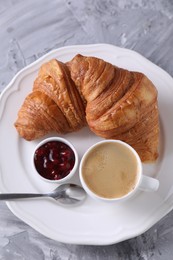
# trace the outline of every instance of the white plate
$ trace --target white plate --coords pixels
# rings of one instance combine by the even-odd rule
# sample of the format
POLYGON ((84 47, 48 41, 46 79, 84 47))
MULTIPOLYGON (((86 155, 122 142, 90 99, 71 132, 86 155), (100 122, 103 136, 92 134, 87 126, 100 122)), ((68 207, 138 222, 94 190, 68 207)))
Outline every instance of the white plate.
MULTIPOLYGON (((0 102, 0 192, 42 192, 51 190, 56 186, 46 183, 35 176, 31 169, 31 157, 34 147, 40 140, 28 142, 19 137, 13 125, 20 107, 23 102, 25 96, 31 91, 33 82, 36 77, 40 65, 52 58, 56 58, 64 62, 69 60, 78 53, 85 55, 99 57, 124 68, 143 72, 150 78, 158 89, 159 97, 159 104, 161 128, 160 157, 156 164, 144 166, 144 174, 157 177, 160 181, 160 187, 158 191, 153 193, 141 192, 134 198, 129 201, 122 204, 114 204, 108 205, 102 202, 97 202, 89 198, 81 205, 74 208, 69 208, 60 206, 55 202, 51 200, 36 200, 12 202, 8 202, 7 204, 11 211, 18 217, 38 231, 48 237, 58 241, 69 243, 82 244, 103 245, 115 243, 139 235, 148 229, 159 220, 173 208, 173 175, 172 171, 173 139, 173 79, 164 71, 140 55, 130 50, 124 49, 109 45, 98 45, 72 46, 61 48, 51 52, 19 72, 2 94, 0 102)), ((90 132, 87 127, 79 132, 64 136, 72 142, 77 149, 80 157, 89 146, 101 139, 90 132)), ((73 181, 79 183, 78 174, 73 181)))

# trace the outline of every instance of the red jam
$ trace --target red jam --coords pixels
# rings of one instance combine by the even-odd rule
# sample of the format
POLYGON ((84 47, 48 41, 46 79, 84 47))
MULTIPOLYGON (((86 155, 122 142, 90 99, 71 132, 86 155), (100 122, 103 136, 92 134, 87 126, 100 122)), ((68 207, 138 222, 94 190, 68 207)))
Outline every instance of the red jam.
POLYGON ((65 177, 70 173, 74 166, 75 162, 75 156, 73 150, 66 144, 62 142, 58 141, 49 141, 41 146, 35 151, 34 158, 34 162, 37 172, 43 177, 50 180, 59 180, 65 177))

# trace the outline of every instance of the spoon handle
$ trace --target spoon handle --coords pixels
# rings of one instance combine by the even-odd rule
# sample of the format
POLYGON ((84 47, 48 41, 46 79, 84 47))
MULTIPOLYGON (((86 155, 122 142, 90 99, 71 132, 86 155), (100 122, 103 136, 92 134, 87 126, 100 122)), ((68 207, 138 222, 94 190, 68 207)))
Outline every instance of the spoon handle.
POLYGON ((22 199, 33 198, 42 197, 46 197, 49 195, 45 194, 40 194, 24 193, 5 193, 3 194, 4 193, 0 194, 0 200, 11 200, 22 199))

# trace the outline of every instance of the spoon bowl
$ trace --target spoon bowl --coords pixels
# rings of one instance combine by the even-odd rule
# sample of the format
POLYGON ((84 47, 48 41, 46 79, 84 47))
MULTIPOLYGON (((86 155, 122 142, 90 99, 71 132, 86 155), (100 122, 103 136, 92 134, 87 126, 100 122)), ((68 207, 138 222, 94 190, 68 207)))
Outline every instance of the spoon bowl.
POLYGON ((54 190, 52 192, 44 193, 6 193, 0 194, 0 200, 18 200, 22 199, 41 198, 45 198, 47 197, 52 198, 62 204, 70 205, 74 204, 72 205, 82 202, 86 197, 86 193, 83 188, 78 185, 69 183, 67 184, 63 184, 59 186, 54 190))
POLYGON ((56 200, 60 203, 65 204, 74 204, 78 203, 82 201, 86 198, 86 193, 83 188, 77 185, 73 184, 62 184, 54 190, 52 191, 54 192, 49 193, 49 197, 50 197, 56 200))

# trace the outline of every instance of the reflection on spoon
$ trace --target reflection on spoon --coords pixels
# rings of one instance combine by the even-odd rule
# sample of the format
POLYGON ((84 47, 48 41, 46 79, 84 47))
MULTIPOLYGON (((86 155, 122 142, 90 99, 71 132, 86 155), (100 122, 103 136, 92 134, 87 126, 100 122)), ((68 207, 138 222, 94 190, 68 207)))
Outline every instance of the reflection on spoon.
POLYGON ((46 197, 50 197, 58 201, 62 204, 71 205, 69 204, 74 204, 78 203, 82 201, 86 198, 86 194, 83 188, 77 185, 73 184, 63 184, 61 185, 51 192, 41 194, 25 193, 8 193, 0 194, 0 200, 15 200, 24 199, 35 198, 46 197))

